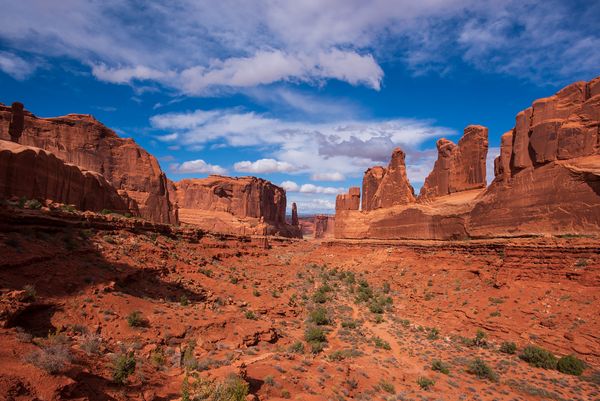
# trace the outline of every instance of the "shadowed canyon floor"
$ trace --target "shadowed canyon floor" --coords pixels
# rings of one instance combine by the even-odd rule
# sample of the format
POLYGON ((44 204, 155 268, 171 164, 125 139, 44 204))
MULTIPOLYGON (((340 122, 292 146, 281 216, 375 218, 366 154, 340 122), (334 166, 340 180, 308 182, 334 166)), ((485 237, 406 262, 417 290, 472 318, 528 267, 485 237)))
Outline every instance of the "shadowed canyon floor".
POLYGON ((181 399, 183 390, 198 377, 222 379, 233 372, 249 383, 250 399, 345 400, 589 400, 600 399, 600 318, 600 253, 596 237, 557 237, 445 242, 425 241, 312 241, 269 238, 270 249, 264 249, 263 238, 214 235, 195 229, 135 223, 139 220, 92 214, 2 209, 0 218, 0 324, 0 399, 153 400, 181 399), (581 377, 532 366, 518 356, 532 343, 560 356, 574 354, 588 364, 581 377), (115 384, 115 373, 127 371, 122 384, 115 384), (123 360, 135 360, 135 369, 123 369, 123 360), (511 354, 510 343, 516 343, 517 351, 511 354))

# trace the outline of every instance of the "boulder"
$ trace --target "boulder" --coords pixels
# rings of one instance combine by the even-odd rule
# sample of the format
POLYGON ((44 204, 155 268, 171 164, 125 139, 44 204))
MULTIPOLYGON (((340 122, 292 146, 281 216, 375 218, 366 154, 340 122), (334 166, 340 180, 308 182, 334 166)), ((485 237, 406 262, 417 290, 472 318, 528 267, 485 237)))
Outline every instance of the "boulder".
POLYGON ((125 196, 121 196, 113 186, 100 174, 82 169, 78 166, 66 163, 52 154, 39 148, 25 146, 8 141, 0 140, 0 198, 21 197, 43 201, 50 200, 54 202, 73 205, 80 210, 100 211, 106 209, 120 213, 129 213, 133 215, 139 215, 139 211, 135 207, 133 202, 125 196))
MULTIPOLYGON (((104 176, 109 183, 118 190, 123 190, 140 211, 142 217, 154 222, 169 223, 177 223, 176 215, 167 190, 167 179, 156 158, 151 155, 129 138, 121 138, 114 132, 99 122, 90 115, 70 114, 66 116, 53 118, 39 118, 24 110, 22 135, 19 142, 24 145, 40 148, 48 151, 64 161, 80 167, 85 170, 96 172, 104 176)), ((0 139, 10 140, 11 124, 15 117, 12 109, 0 104, 0 139)))
POLYGON ((428 200, 458 192, 486 187, 486 160, 488 148, 488 129, 482 126, 472 125, 465 128, 463 136, 457 145, 450 141, 443 138, 437 141, 438 156, 433 169, 426 179, 420 191, 419 200, 428 200))

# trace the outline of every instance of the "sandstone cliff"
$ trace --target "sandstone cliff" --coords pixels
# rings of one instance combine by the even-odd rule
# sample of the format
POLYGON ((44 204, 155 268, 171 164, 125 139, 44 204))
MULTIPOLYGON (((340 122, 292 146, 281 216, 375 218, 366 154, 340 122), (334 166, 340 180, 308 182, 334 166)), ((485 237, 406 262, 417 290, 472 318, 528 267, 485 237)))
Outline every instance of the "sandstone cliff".
POLYGON ((14 196, 43 201, 48 200, 55 202, 73 205, 80 210, 100 211, 106 209, 121 213, 130 213, 134 215, 139 215, 139 211, 135 207, 135 203, 126 197, 119 195, 116 189, 100 174, 84 170, 77 166, 66 163, 50 153, 39 148, 25 146, 11 142, 0 140, 0 197, 9 198, 14 196))
POLYGON ((486 159, 488 148, 488 128, 472 125, 465 128, 463 136, 457 144, 445 139, 441 139, 437 141, 438 157, 432 171, 426 179, 420 191, 419 200, 425 200, 447 195, 457 192, 486 187, 486 159))
MULTIPOLYGON (((405 171, 402 154, 395 149, 390 166, 396 165, 395 179, 388 179, 390 168, 375 167, 366 171, 363 181, 362 211, 347 207, 342 201, 336 204, 336 238, 417 239, 454 239, 537 235, 600 234, 600 77, 589 82, 576 82, 547 98, 536 100, 531 107, 517 114, 515 127, 501 136, 501 152, 494 164, 495 179, 489 187, 485 188, 487 144, 487 129, 480 126, 468 126, 458 145, 443 139, 438 142, 438 158, 422 189, 417 203, 406 188, 410 185, 401 171, 405 171)), ((360 194, 355 192, 352 199, 356 202, 360 194)))
POLYGON ((242 234, 262 234, 265 227, 269 234, 276 234, 284 236, 301 238, 302 234, 298 225, 290 225, 285 223, 286 199, 285 190, 263 179, 252 177, 228 177, 214 175, 201 179, 187 179, 171 184, 170 189, 171 195, 178 207, 180 221, 215 231, 242 234))
POLYGON ((78 166, 83 169, 99 173, 117 189, 124 190, 135 203, 142 217, 155 222, 170 223, 177 223, 176 215, 167 190, 167 179, 155 158, 129 138, 120 138, 111 130, 89 115, 72 114, 55 118, 39 118, 26 111, 22 115, 14 116, 11 108, 0 104, 0 139, 11 140, 10 132, 14 132, 22 120, 22 132, 18 140, 21 144, 45 149, 64 161, 78 166))
POLYGON ((315 225, 314 234, 314 239, 325 238, 334 238, 335 218, 336 217, 324 215, 316 215, 314 218, 314 227, 315 225))

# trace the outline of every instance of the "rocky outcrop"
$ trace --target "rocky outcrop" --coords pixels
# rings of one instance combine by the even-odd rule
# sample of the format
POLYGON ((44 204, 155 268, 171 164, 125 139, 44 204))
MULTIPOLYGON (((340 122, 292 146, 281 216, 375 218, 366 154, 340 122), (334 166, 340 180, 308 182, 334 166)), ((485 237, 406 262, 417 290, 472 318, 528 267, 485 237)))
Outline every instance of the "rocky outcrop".
POLYGON ((299 226, 298 214, 297 210, 297 206, 295 202, 293 202, 292 205, 292 209, 291 224, 296 227, 299 226))
POLYGON ((458 145, 443 139, 438 142, 438 159, 422 190, 417 204, 407 194, 408 181, 398 172, 404 170, 403 154, 395 150, 390 165, 396 165, 395 179, 389 179, 391 170, 378 167, 367 170, 363 183, 363 211, 340 206, 336 210, 336 238, 415 239, 456 239, 543 235, 584 234, 600 234, 600 77, 588 82, 578 82, 568 86, 552 96, 535 101, 532 106, 517 114, 515 127, 501 136, 501 152, 494 164, 495 180, 485 189, 485 162, 487 151, 487 129, 480 126, 468 126, 458 145))
POLYGON ((140 215, 134 203, 124 195, 120 195, 114 187, 100 174, 84 170, 77 166, 66 163, 56 157, 51 153, 38 148, 25 146, 11 142, 0 140, 0 198, 21 197, 43 201, 50 200, 54 202, 73 205, 80 210, 100 211, 106 209, 121 213, 129 213, 133 215, 140 215))
POLYGON ((481 126, 472 125, 465 128, 463 136, 457 144, 443 138, 437 141, 438 158, 435 163, 432 171, 426 179, 420 191, 419 200, 428 200, 458 192, 486 187, 486 159, 488 148, 488 128, 481 126))
POLYGON ((314 218, 314 227, 315 225, 314 237, 315 239, 326 238, 330 238, 334 237, 335 225, 335 217, 326 215, 316 215, 314 218))
POLYGON ((336 196, 336 210, 358 210, 360 206, 360 188, 356 187, 350 187, 348 194, 340 194, 336 196))
MULTIPOLYGON (((70 114, 66 116, 54 118, 39 118, 24 110, 22 135, 19 140, 21 144, 45 149, 64 161, 100 174, 116 189, 125 191, 135 204, 144 218, 154 222, 177 223, 176 215, 167 190, 167 179, 155 158, 129 138, 121 138, 114 132, 89 115, 70 114)), ((12 109, 0 104, 0 139, 9 140, 19 118, 12 109)))
POLYGON ((24 126, 24 107, 22 103, 18 102, 14 102, 11 107, 11 118, 9 124, 9 134, 12 142, 18 142, 22 134, 24 126))
POLYGON ((399 148, 395 148, 392 154, 390 162, 387 168, 384 172, 378 187, 371 199, 367 201, 371 206, 370 210, 380 208, 386 208, 399 205, 403 205, 415 202, 414 189, 410 184, 406 173, 405 158, 405 153, 399 148))
POLYGON ((294 226, 285 223, 286 199, 285 190, 263 179, 252 177, 227 177, 214 175, 201 179, 186 179, 170 185, 171 196, 175 201, 178 207, 179 217, 182 222, 196 225, 213 231, 241 234, 263 234, 262 222, 267 225, 268 234, 276 234, 284 236, 301 238, 302 234, 298 225, 294 226))

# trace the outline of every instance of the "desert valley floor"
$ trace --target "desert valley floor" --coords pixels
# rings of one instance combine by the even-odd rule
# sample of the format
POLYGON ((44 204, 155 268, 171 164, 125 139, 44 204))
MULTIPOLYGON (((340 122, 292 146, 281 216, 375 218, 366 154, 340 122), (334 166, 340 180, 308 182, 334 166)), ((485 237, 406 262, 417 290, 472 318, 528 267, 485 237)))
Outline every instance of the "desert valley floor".
POLYGON ((600 252, 595 238, 571 236, 503 240, 427 241, 377 241, 270 239, 258 237, 215 235, 197 229, 145 223, 139 220, 77 212, 46 212, 4 207, 0 221, 0 280, 3 290, 0 296, 0 398, 8 400, 86 399, 93 400, 169 400, 201 393, 203 387, 228 379, 232 373, 248 383, 251 400, 595 400, 600 399, 600 290, 600 252), (559 356, 575 354, 586 362, 586 369, 580 377, 530 365, 519 356, 532 343, 559 356))

